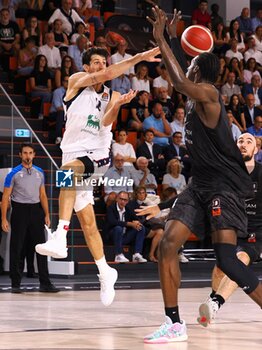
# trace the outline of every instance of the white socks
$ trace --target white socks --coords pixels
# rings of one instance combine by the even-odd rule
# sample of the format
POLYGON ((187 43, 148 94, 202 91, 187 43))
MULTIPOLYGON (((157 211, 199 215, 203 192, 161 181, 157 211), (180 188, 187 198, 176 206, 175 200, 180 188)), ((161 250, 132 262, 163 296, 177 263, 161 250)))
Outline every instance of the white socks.
POLYGON ((98 268, 100 276, 101 275, 106 274, 108 270, 109 268, 110 270, 110 266, 107 263, 104 255, 101 259, 97 260, 95 260, 95 262, 98 268))
POLYGON ((63 232, 66 236, 68 229, 69 231, 69 227, 70 221, 64 220, 59 220, 58 226, 57 227, 57 231, 61 232, 61 233, 63 232))

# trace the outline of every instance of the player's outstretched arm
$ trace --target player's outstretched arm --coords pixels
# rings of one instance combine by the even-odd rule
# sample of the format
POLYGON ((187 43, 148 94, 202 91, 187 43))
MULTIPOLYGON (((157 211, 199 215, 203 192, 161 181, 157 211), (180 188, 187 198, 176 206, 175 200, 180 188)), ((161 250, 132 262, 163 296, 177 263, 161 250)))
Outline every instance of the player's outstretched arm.
POLYGON ((92 73, 82 72, 77 73, 73 75, 69 78, 69 89, 75 89, 77 90, 81 88, 98 84, 116 78, 121 75, 127 70, 131 67, 142 61, 154 62, 158 62, 162 61, 154 56, 160 55, 160 51, 158 47, 149 50, 141 53, 139 53, 132 57, 128 59, 109 66, 107 68, 97 72, 92 73))
POLYGON ((106 127, 107 126, 111 125, 117 118, 119 110, 122 105, 130 103, 131 100, 136 96, 137 92, 138 91, 131 90, 127 93, 122 95, 118 92, 115 91, 113 92, 111 100, 105 113, 102 120, 102 125, 106 127))
POLYGON ((201 83, 197 84, 191 81, 186 77, 177 60, 175 56, 172 52, 164 37, 164 32, 167 21, 167 17, 164 11, 160 9, 157 6, 152 9, 154 17, 154 19, 147 17, 148 21, 152 24, 153 28, 153 34, 158 44, 161 51, 162 56, 167 69, 170 76, 171 81, 176 90, 197 101, 202 102, 211 102, 210 100, 214 99, 214 102, 217 98, 217 94, 213 88, 210 84, 201 83))

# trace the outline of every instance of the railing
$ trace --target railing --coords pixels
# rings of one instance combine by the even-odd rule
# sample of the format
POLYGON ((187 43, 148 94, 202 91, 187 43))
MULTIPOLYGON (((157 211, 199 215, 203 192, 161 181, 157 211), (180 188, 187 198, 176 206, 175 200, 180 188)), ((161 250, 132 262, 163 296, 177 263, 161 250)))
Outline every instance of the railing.
MULTIPOLYGON (((44 170, 45 178, 46 190, 49 202, 50 217, 52 222, 52 227, 55 227, 57 223, 58 201, 59 190, 55 185, 55 180, 56 170, 60 168, 57 163, 48 151, 47 147, 48 138, 46 138, 42 129, 42 121, 30 117, 30 108, 26 106, 25 96, 19 95, 12 95, 12 99, 1 83, 0 86, 0 169, 0 190, 3 191, 4 181, 5 177, 9 169, 14 167, 21 163, 19 152, 21 143, 26 142, 32 143, 36 151, 36 155, 33 163, 44 170)), ((68 271, 66 266, 57 270, 53 261, 50 261, 49 268, 53 273, 59 274, 68 271)), ((60 161, 59 152, 53 144, 48 146, 58 153, 57 158, 60 161)), ((10 259, 4 259, 7 261, 10 259)))
MULTIPOLYGON (((8 103, 6 106, 10 106, 11 118, 11 124, 10 135, 12 147, 11 148, 11 160, 13 160, 13 144, 15 136, 16 138, 21 137, 19 138, 26 140, 24 139, 29 139, 32 144, 34 139, 41 147, 56 169, 60 169, 48 151, 30 125, 19 110, 18 108, 12 100, 7 92, 2 85, 1 83, 0 86, 0 93, 3 93, 8 103), (17 126, 14 118, 20 117, 21 119, 26 129, 17 130, 20 128, 15 129, 16 125, 17 126), (23 131, 21 130, 27 130, 30 132, 23 131)), ((1 130, 3 126, 7 126, 1 123, 0 136, 5 136, 7 135, 2 135, 1 130)), ((4 105, 4 101, 0 104, 4 105)), ((13 167, 13 163, 11 163, 11 167, 13 167)), ((2 116, 2 112, 1 114, 0 116, 2 116)))

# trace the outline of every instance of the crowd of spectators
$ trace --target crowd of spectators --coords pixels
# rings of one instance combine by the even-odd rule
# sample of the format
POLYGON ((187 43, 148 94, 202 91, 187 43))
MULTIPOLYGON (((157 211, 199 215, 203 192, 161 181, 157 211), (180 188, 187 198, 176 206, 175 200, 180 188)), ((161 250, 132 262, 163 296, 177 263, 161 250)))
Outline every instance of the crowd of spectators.
MULTIPOLYGON (((57 122, 54 141, 58 146, 62 139, 62 132, 64 125, 64 114, 62 106, 62 98, 66 91, 69 75, 82 70, 82 55, 92 44, 106 48, 110 54, 107 64, 113 64, 129 57, 128 43, 125 39, 118 41, 114 47, 110 47, 103 33, 104 25, 101 15, 108 11, 114 11, 115 1, 100 1, 101 9, 100 15, 93 9, 91 0, 33 1, 1 0, 0 5, 0 53, 2 69, 8 70, 10 56, 17 57, 18 66, 17 73, 29 81, 31 96, 40 98, 41 102, 38 118, 43 119, 44 103, 51 103, 49 119, 57 122), (25 20, 24 28, 19 28, 14 18, 18 14, 23 16, 25 20), (91 26, 95 31, 94 43, 91 40, 91 26), (45 33, 40 27, 40 23, 45 25, 45 33)), ((136 188, 144 189, 148 203, 157 202, 161 189, 174 188, 178 194, 184 189, 190 179, 190 158, 185 147, 184 123, 185 119, 185 97, 175 91, 170 81, 166 68, 162 63, 153 68, 148 63, 141 63, 118 78, 111 81, 111 88, 124 94, 131 88, 138 90, 136 98, 128 105, 124 106, 128 113, 127 119, 123 120, 120 111, 112 146, 113 165, 104 176, 115 179, 126 177, 133 180, 133 187, 125 182, 115 188, 104 185, 104 197, 106 205, 113 212, 124 210, 126 199, 131 200, 136 188), (129 133, 136 135, 133 142, 128 142, 129 133)), ((193 11, 191 23, 204 25, 211 30, 214 41, 214 53, 220 57, 220 72, 216 87, 220 92, 225 105, 234 140, 243 132, 248 131, 256 137, 259 150, 255 159, 261 163, 262 112, 262 8, 258 9, 256 15, 250 19, 250 8, 244 7, 238 17, 232 19, 228 28, 219 12, 219 4, 213 4, 209 14, 207 1, 200 1, 198 8, 193 11)), ((149 13, 152 6, 157 1, 138 1, 138 9, 143 16, 149 13)), ((125 261, 118 241, 116 252, 116 261, 125 261)), ((135 230, 143 230, 142 225, 137 223, 129 226, 132 238, 135 230)), ((115 242, 121 237, 124 226, 113 232, 115 242)), ((139 254, 133 260, 143 260, 140 245, 135 252, 139 254)), ((151 260, 154 262, 155 254, 151 252, 151 260)), ((140 196, 138 191, 134 200, 140 196)), ((131 217, 130 222, 138 220, 131 217)), ((156 236, 151 233, 151 238, 156 236)))

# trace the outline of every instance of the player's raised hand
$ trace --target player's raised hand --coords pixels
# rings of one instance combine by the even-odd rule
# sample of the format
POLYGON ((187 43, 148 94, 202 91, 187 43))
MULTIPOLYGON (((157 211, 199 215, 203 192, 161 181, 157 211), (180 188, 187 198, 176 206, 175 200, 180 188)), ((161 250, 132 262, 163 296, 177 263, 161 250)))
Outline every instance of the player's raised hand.
POLYGON ((150 62, 159 62, 162 60, 159 58, 154 57, 160 54, 160 50, 159 47, 156 47, 152 49, 144 52, 142 53, 141 54, 141 60, 147 61, 150 62))
POLYGON ((170 37, 170 38, 174 38, 177 37, 177 24, 182 18, 181 11, 177 11, 177 9, 174 9, 173 17, 170 22, 167 19, 166 26, 167 30, 170 37))
POLYGON ((156 6, 152 8, 153 17, 155 17, 153 19, 147 16, 147 20, 152 24, 153 28, 153 33, 154 37, 157 41, 162 40, 163 40, 164 36, 164 31, 166 26, 167 20, 167 18, 166 13, 157 6, 156 6))
POLYGON ((119 106, 130 103, 132 99, 136 96, 138 91, 136 90, 129 89, 131 90, 128 93, 121 95, 118 102, 121 105, 119 106))

